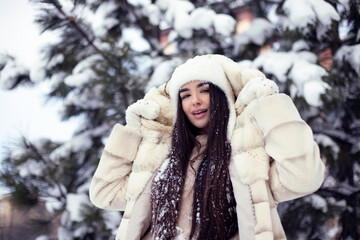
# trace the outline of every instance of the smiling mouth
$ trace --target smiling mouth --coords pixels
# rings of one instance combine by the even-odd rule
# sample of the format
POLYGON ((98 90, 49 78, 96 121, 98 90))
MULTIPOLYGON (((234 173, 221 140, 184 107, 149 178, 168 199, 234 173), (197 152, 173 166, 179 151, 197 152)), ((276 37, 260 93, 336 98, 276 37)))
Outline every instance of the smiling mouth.
POLYGON ((195 112, 191 113, 194 115, 196 115, 207 112, 207 110, 200 110, 195 112))
POLYGON ((196 111, 192 113, 195 118, 197 119, 203 117, 207 111, 205 108, 204 110, 202 110, 196 111))

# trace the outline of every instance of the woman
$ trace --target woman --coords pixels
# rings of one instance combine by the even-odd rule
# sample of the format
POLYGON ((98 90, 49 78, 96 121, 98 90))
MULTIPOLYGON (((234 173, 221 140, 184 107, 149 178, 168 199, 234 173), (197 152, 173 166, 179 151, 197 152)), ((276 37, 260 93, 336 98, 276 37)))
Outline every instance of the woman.
POLYGON ((317 145, 314 143, 311 130, 300 117, 290 98, 285 95, 277 93, 276 85, 259 72, 239 69, 236 63, 223 56, 215 55, 205 55, 189 60, 174 71, 167 88, 171 101, 162 93, 161 88, 151 90, 144 98, 127 109, 127 126, 116 125, 108 141, 90 187, 90 198, 95 205, 108 209, 125 210, 116 239, 229 239, 233 238, 248 239, 286 239, 276 208, 278 202, 292 199, 303 196, 317 190, 323 181, 324 166, 320 159, 317 145), (176 112, 173 123, 169 109, 171 104, 176 112))
POLYGON ((172 150, 164 172, 160 172, 154 182, 152 189, 152 223, 154 234, 162 239, 169 239, 177 235, 184 235, 186 240, 195 236, 199 239, 230 239, 237 231, 237 220, 235 208, 235 202, 228 169, 230 161, 231 149, 230 144, 227 140, 227 127, 229 116, 229 110, 224 92, 214 84, 203 81, 193 81, 184 84, 180 89, 179 99, 177 109, 177 114, 172 137, 172 150))

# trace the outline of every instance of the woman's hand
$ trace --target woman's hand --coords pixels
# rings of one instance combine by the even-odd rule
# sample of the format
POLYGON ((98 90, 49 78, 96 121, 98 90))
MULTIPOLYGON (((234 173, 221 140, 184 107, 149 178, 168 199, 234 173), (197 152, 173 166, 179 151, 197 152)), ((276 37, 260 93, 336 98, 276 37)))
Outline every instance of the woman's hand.
POLYGON ((247 105, 253 100, 262 97, 275 94, 279 92, 278 86, 275 83, 275 82, 264 77, 256 77, 249 80, 239 94, 237 101, 241 101, 243 104, 247 105))
POLYGON ((150 100, 141 99, 136 102, 132 104, 127 108, 126 113, 126 126, 138 132, 140 132, 141 123, 140 118, 141 120, 141 117, 151 120, 157 118, 160 112, 160 106, 155 102, 151 100, 150 100))

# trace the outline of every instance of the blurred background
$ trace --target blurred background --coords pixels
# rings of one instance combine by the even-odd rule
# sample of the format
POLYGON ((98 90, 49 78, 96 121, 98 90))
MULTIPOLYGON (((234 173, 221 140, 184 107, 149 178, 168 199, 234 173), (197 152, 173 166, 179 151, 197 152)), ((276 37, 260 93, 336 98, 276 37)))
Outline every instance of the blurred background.
POLYGON ((291 96, 305 121, 311 126, 327 167, 326 178, 322 187, 314 194, 278 205, 279 210, 288 239, 360 239, 360 4, 360 0, 242 0, 238 1, 214 0, 15 0, 0 2, 0 88, 0 239, 31 239, 42 240, 63 239, 113 239, 121 218, 121 212, 99 210, 91 204, 88 197, 89 183, 98 163, 106 138, 115 123, 125 124, 125 111, 128 105, 140 98, 152 87, 156 87, 167 81, 175 67, 194 55, 213 53, 222 54, 238 62, 240 68, 259 69, 279 85, 280 91, 291 96))

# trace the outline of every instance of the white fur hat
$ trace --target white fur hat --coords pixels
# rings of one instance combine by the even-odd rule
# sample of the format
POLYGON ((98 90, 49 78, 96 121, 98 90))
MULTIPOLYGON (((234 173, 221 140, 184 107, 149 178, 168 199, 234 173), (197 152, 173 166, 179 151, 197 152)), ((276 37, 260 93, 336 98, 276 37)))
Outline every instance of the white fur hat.
POLYGON ((235 96, 230 83, 226 76, 222 67, 215 61, 205 55, 203 56, 197 56, 194 58, 190 59, 183 64, 176 68, 171 77, 168 88, 169 90, 169 94, 175 110, 177 107, 179 96, 179 91, 182 86, 190 81, 201 80, 209 82, 217 86, 224 92, 226 96, 228 101, 229 113, 229 118, 227 134, 228 140, 230 141, 234 130, 236 118, 235 108, 234 104, 235 100, 235 96))

